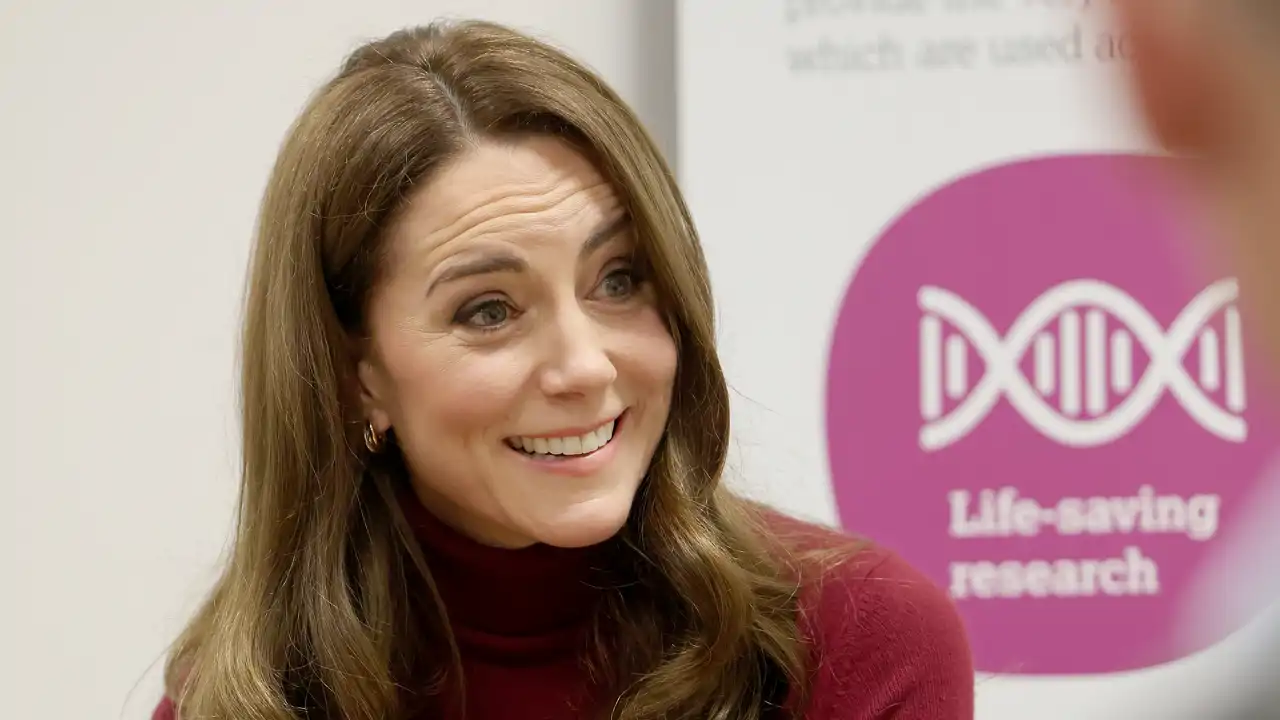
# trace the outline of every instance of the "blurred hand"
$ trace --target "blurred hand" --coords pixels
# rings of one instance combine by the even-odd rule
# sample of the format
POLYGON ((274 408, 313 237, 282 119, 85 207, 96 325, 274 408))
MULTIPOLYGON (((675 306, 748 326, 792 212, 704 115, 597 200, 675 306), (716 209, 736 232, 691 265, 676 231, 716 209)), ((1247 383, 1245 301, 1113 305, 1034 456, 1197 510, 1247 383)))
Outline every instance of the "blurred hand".
MULTIPOLYGON (((1280 390, 1280 0, 1113 0, 1123 30, 1132 35, 1132 87, 1137 106, 1153 137, 1168 150, 1186 158, 1189 178, 1218 224, 1225 258, 1241 281, 1242 301, 1252 336, 1260 338, 1276 369, 1267 380, 1280 390)), ((1272 477, 1265 484, 1243 525, 1238 517, 1233 543, 1222 546, 1223 557, 1203 576, 1205 592, 1212 599, 1190 623, 1214 627, 1214 616, 1230 611, 1237 602, 1266 607, 1275 601, 1280 503, 1280 478, 1272 477)), ((1256 626, 1248 652, 1237 656, 1230 683, 1206 683, 1203 702, 1177 717, 1247 719, 1280 718, 1280 634, 1280 605, 1273 605, 1256 626)))
MULTIPOLYGON (((1189 159, 1190 179, 1205 200, 1222 234, 1226 259, 1240 277, 1244 308, 1252 318, 1252 332, 1260 337, 1280 369, 1280 192, 1280 0, 1113 0, 1122 29, 1132 35, 1132 86, 1137 105, 1154 138, 1168 150, 1189 159)), ((1272 382, 1280 382, 1279 370, 1272 382)))

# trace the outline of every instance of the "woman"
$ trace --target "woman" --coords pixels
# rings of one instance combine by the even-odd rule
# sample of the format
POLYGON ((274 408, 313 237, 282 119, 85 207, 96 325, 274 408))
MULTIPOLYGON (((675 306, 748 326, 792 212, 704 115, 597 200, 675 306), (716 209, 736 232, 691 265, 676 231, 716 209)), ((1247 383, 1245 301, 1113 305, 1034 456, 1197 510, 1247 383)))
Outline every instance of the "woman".
MULTIPOLYGON (((1141 115, 1159 145, 1187 157, 1184 176, 1198 192, 1221 229, 1223 255, 1238 276, 1250 330, 1275 360, 1280 358, 1280 190, 1280 1, 1264 0, 1112 0, 1133 49, 1132 86, 1141 115)), ((1244 637, 1233 639, 1231 655, 1238 664, 1224 669, 1224 678, 1202 678, 1200 701, 1163 715, 1172 718, 1215 718, 1249 720, 1280 717, 1280 596, 1280 531, 1280 457, 1275 467, 1262 477, 1255 497, 1236 525, 1225 530, 1220 555, 1204 574, 1184 632, 1193 640, 1215 639, 1253 619, 1244 637)), ((1275 390, 1276 378, 1260 378, 1275 390)))
POLYGON ((776 515, 731 495, 720 483, 729 430, 727 389, 714 349, 713 308, 703 254, 671 173, 631 112, 599 78, 554 49, 496 25, 474 22, 409 29, 359 48, 305 110, 284 144, 263 202, 248 299, 243 358, 244 466, 238 533, 228 568, 170 657, 167 699, 155 717, 281 719, 499 718, 963 718, 972 714, 973 676, 962 628, 946 596, 890 553, 776 515))

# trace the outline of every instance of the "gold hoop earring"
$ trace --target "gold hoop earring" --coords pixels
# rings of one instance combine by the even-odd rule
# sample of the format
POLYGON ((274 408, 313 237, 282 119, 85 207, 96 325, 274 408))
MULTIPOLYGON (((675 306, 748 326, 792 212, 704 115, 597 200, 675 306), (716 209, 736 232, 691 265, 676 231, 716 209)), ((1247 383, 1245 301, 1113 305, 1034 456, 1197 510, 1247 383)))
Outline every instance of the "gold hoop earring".
POLYGON ((363 434, 364 443, 369 451, 374 454, 379 454, 384 448, 386 436, 378 433, 371 423, 366 423, 363 434))

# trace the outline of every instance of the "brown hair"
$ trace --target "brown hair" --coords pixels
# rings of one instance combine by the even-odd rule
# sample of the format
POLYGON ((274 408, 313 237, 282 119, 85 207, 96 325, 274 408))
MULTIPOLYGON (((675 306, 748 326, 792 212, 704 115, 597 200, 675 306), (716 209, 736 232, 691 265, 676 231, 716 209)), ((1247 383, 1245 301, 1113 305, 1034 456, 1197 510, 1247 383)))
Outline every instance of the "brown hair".
POLYGON ((635 116, 598 76, 550 46, 492 23, 469 22, 407 29, 359 48, 309 103, 283 144, 263 200, 252 263, 243 340, 243 475, 237 534, 228 566, 206 603, 178 641, 166 678, 183 720, 217 718, 386 720, 407 715, 405 684, 459 676, 457 650, 428 568, 395 501, 402 468, 379 467, 363 446, 350 338, 362 336, 366 299, 378 278, 384 232, 415 187, 477 140, 519 133, 553 133, 579 144, 615 185, 633 217, 678 350, 679 361, 667 430, 617 545, 630 581, 609 592, 597 622, 599 680, 621 696, 611 716, 630 720, 691 717, 751 720, 789 691, 803 693, 804 650, 798 634, 797 577, 762 525, 760 511, 721 487, 730 423, 726 385, 714 348, 713 305, 704 258, 673 176, 635 116))

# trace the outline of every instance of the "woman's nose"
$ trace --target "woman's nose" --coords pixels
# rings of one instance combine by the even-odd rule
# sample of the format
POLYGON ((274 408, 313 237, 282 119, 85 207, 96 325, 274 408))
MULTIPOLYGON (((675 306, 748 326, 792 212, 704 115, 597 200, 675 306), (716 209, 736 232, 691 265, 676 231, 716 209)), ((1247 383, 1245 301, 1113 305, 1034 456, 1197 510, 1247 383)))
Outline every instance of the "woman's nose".
POLYGON ((617 378, 617 371, 606 348, 605 330, 578 306, 558 313, 548 331, 548 355, 542 376, 543 391, 549 395, 588 395, 608 387, 617 378))

